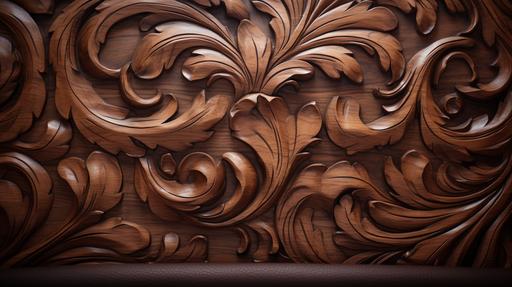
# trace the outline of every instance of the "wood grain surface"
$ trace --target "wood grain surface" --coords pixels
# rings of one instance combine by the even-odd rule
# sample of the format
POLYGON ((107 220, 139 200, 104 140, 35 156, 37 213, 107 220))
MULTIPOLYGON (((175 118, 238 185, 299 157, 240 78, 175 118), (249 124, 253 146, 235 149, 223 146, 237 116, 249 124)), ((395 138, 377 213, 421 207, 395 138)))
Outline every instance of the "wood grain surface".
POLYGON ((380 0, 368 1, 316 0, 109 0, 39 1, 0 0, 0 266, 9 267, 108 262, 136 263, 173 262, 265 262, 399 264, 488 267, 510 267, 512 260, 512 2, 505 0, 380 0))

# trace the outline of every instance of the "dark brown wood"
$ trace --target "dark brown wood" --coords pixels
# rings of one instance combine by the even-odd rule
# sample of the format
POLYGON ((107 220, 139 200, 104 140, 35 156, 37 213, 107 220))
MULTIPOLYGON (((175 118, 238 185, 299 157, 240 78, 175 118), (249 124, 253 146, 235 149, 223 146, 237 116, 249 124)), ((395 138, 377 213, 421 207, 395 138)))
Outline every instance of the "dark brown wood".
POLYGON ((376 0, 372 1, 312 0, 198 0, 188 1, 146 0, 0 1, 0 264, 5 267, 107 262, 142 263, 167 262, 290 262, 441 265, 445 266, 510 267, 512 260, 511 222, 512 208, 512 4, 506 0, 376 0))

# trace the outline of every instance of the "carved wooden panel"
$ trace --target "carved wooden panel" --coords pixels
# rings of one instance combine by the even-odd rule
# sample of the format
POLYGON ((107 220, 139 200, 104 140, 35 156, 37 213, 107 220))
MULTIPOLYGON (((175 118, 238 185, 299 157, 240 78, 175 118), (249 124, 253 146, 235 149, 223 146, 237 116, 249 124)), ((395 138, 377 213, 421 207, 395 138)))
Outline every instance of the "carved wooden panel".
POLYGON ((0 0, 0 265, 7 267, 105 262, 141 263, 158 262, 300 262, 445 265, 510 267, 512 259, 512 2, 505 0, 385 0, 363 1, 321 0, 91 0, 55 1, 0 0))

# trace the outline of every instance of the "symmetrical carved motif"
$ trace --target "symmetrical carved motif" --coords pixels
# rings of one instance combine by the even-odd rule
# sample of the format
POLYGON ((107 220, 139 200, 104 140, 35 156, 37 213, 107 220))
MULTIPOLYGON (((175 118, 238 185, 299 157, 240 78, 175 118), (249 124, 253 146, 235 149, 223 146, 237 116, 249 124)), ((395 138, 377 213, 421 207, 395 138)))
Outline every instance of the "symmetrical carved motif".
POLYGON ((314 0, 76 0, 58 4, 53 1, 0 0, 0 244, 0 264, 5 267, 98 262, 150 262, 227 261, 247 254, 254 261, 460 265, 482 267, 512 264, 511 224, 512 206, 512 6, 507 0, 376 0, 372 1, 314 0), (116 47, 129 55, 115 66, 106 65, 105 46, 127 22, 138 29, 129 36, 136 40, 133 48, 116 47), (151 87, 169 73, 193 87, 192 91, 173 84, 149 96, 139 90, 141 85, 151 87), (351 94, 333 85, 325 89, 310 84, 314 81, 352 86, 350 92, 372 86, 384 76, 389 87, 375 89, 374 96, 364 96, 364 92, 351 94), (446 93, 445 76, 458 61, 469 68, 470 80, 450 80, 450 92, 446 93), (446 12, 467 21, 458 34, 437 24, 446 12), (497 70, 493 76, 485 76, 488 59, 473 52, 478 49, 495 53, 497 70), (235 235, 240 244, 212 247, 209 237, 235 235), (104 95, 96 84, 115 84, 115 101, 104 95), (364 54, 376 59, 383 74, 376 76, 364 54), (178 112, 178 102, 191 97, 187 110, 178 112), (153 233, 163 234, 161 244, 152 244, 153 233), (215 131, 224 132, 219 138, 209 140, 215 131), (382 157, 378 150, 386 155, 382 168, 378 163, 382 157), (407 43, 416 36, 423 44, 407 43), (309 87, 303 95, 298 82, 309 87), (318 101, 304 100, 312 93, 318 101))

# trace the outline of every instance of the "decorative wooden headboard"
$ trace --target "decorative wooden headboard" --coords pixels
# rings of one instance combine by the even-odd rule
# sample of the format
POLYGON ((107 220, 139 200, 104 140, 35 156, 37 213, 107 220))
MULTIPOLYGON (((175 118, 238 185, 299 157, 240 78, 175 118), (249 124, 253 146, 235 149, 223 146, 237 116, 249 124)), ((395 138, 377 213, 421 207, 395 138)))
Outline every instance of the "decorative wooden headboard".
POLYGON ((17 267, 107 262, 112 263, 252 262, 429 265, 479 267, 510 267, 512 260, 512 2, 507 0, 386 0, 364 1, 318 0, 91 0, 57 1, 1 0, 0 9, 0 266, 17 267))

